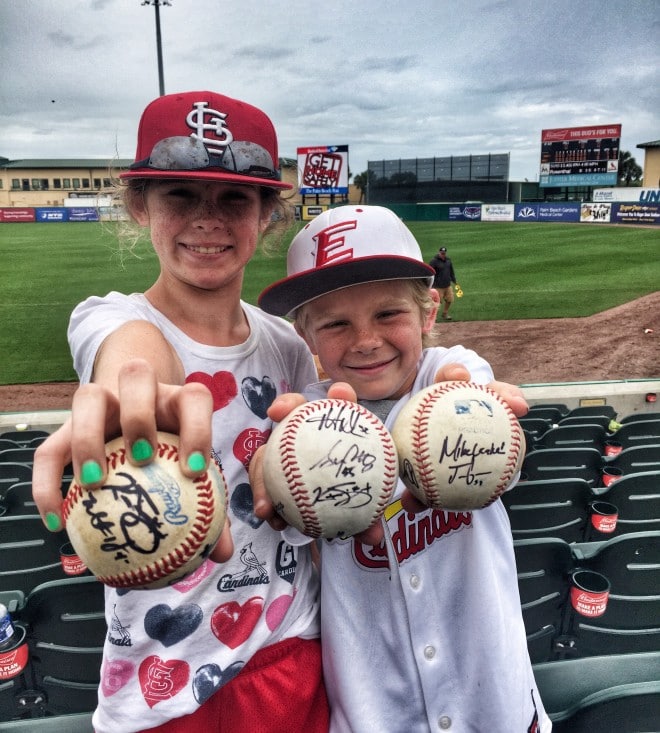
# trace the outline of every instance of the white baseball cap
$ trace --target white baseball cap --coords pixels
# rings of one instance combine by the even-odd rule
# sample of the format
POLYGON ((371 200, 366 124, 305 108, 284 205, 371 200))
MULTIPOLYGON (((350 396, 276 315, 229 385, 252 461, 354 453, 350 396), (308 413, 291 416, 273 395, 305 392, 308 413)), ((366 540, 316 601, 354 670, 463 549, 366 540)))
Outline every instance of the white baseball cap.
POLYGON ((431 286, 435 271, 424 262, 420 247, 410 231, 392 211, 384 207, 363 205, 346 205, 327 210, 306 225, 292 240, 287 257, 287 277, 276 282, 265 289, 258 298, 259 306, 266 312, 280 316, 290 315, 303 304, 328 293, 357 284, 386 280, 424 278, 431 286))

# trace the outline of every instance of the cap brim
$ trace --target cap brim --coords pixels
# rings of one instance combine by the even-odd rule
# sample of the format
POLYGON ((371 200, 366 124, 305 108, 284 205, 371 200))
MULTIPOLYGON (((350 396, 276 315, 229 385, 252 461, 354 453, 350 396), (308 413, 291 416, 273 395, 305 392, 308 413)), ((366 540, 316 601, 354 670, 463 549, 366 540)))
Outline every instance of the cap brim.
POLYGON ((376 281, 425 278, 431 286, 435 270, 426 264, 406 257, 386 256, 375 256, 358 259, 342 264, 311 270, 277 281, 263 291, 258 299, 259 306, 268 313, 279 316, 287 316, 304 304, 316 298, 349 286, 376 281))
POLYGON ((120 179, 145 178, 150 178, 176 180, 193 180, 212 181, 261 186, 284 190, 291 190, 293 185, 282 181, 249 176, 217 170, 203 170, 197 171, 183 170, 173 171, 157 170, 150 168, 128 170, 119 174, 120 179))

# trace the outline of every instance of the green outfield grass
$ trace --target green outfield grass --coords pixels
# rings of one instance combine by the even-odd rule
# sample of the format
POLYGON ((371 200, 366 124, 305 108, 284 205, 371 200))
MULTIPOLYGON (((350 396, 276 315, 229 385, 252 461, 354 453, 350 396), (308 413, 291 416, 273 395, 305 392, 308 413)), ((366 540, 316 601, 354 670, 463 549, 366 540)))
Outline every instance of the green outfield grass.
MULTIPOLYGON (((660 230, 656 228, 603 226, 580 224, 529 224, 430 222, 409 222, 427 260, 443 245, 447 247, 465 296, 456 302, 452 312, 457 320, 516 319, 585 316, 623 303, 657 290, 660 279, 660 230)), ((36 224, 0 224, 0 313, 3 321, 0 333, 0 385, 75 380, 65 336, 69 315, 76 303, 90 295, 116 290, 127 293, 144 290, 157 277, 158 263, 148 242, 140 243, 134 256, 120 258, 112 224, 78 223, 36 224)), ((264 286, 285 275, 286 240, 277 256, 258 255, 247 268, 243 298, 253 304, 264 286)))

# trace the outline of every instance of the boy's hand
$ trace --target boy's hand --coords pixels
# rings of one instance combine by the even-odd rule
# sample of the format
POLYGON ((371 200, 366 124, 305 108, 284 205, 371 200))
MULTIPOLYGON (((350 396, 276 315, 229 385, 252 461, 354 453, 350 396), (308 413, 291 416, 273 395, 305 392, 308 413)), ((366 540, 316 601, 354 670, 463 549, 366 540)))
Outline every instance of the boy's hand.
MULTIPOLYGON (((262 456, 263 446, 258 449, 249 466, 250 483, 252 488, 255 515, 268 522, 273 529, 282 530, 287 526, 285 521, 277 514, 267 493, 263 481, 262 456)), ((519 387, 505 382, 494 381, 486 385, 507 403, 517 417, 522 417, 528 412, 528 406, 519 387)), ((283 420, 293 409, 306 401, 303 395, 298 393, 289 393, 277 397, 268 410, 269 417, 276 422, 283 420)), ((436 373, 434 382, 451 381, 470 381, 470 372, 461 364, 449 364, 440 368, 436 373)), ((370 545, 379 545, 384 539, 383 524, 379 521, 363 532, 354 536, 357 541, 370 545)), ((357 401, 355 390, 346 383, 339 382, 330 386, 327 397, 352 401, 357 401)), ((401 496, 402 507, 408 512, 417 513, 429 508, 420 502, 406 489, 401 496)))
MULTIPOLYGON (((268 522, 273 529, 281 531, 288 525, 276 512, 273 505, 267 493, 263 479, 263 453, 265 446, 261 446, 255 453, 249 464, 249 478, 253 496, 254 514, 261 519, 268 522)), ((287 393, 277 397, 268 409, 268 416, 275 422, 280 422, 294 409, 308 401, 301 393, 287 393)), ((354 402, 357 401, 355 390, 346 383, 339 382, 329 386, 328 397, 334 399, 342 399, 354 402)))

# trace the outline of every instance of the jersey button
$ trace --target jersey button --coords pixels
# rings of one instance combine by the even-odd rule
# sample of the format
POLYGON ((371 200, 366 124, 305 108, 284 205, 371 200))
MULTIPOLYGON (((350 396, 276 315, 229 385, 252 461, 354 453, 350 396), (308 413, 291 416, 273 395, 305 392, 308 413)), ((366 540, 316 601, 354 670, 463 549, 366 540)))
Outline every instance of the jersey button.
POLYGON ((435 647, 431 645, 427 645, 424 649, 424 655, 427 660, 431 660, 435 657, 436 651, 435 647))
POLYGON ((419 576, 418 576, 414 574, 410 577, 410 586, 415 590, 419 588, 421 580, 420 580, 419 576))
POLYGON ((451 718, 448 716, 441 716, 438 721, 439 728, 443 730, 447 730, 451 727, 452 723, 451 718))

